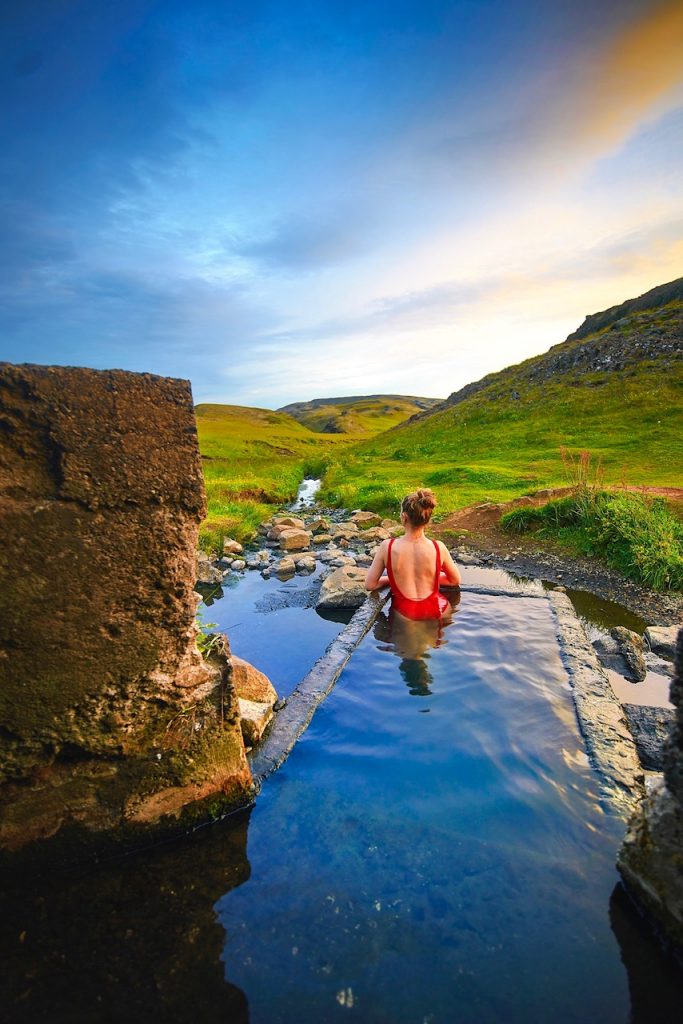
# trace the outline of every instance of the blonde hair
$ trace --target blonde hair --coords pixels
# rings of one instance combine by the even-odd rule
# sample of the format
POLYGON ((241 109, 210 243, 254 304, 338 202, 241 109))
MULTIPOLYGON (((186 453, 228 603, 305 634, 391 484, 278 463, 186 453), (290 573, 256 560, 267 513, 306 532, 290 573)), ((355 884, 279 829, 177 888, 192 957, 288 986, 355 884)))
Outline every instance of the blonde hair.
POLYGON ((416 527, 427 525, 431 517, 433 510, 437 504, 435 494, 429 489, 420 489, 404 497, 401 506, 402 513, 405 513, 410 523, 416 527))

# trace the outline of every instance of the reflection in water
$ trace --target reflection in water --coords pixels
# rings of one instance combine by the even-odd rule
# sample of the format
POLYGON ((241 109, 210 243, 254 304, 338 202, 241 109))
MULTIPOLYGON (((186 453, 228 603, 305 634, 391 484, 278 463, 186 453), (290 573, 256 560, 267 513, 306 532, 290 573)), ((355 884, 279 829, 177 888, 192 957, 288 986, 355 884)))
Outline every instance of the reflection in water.
POLYGON ((622 961, 627 971, 631 1005, 630 1024, 669 1024, 680 1017, 681 995, 681 971, 675 962, 664 950, 648 929, 620 882, 614 889, 610 898, 609 913, 611 927, 619 943, 622 961))
POLYGON ((401 659, 399 670, 412 696, 429 696, 432 692, 431 687, 433 680, 428 664, 430 657, 430 651, 447 643, 444 633, 447 626, 451 624, 460 602, 460 590, 453 590, 448 593, 449 607, 444 613, 441 619, 412 619, 402 614, 391 604, 388 614, 381 614, 376 621, 373 636, 383 644, 382 650, 393 653, 401 659))
POLYGON ((15 1022, 102 1022, 123 1021, 206 1022, 246 1024, 250 1015, 243 991, 225 981, 221 959, 223 932, 212 908, 219 897, 248 881, 250 869, 246 854, 248 815, 204 829, 185 840, 120 858, 107 865, 35 877, 20 857, 4 873, 0 902, 0 943, 3 951, 0 1020, 15 1022))

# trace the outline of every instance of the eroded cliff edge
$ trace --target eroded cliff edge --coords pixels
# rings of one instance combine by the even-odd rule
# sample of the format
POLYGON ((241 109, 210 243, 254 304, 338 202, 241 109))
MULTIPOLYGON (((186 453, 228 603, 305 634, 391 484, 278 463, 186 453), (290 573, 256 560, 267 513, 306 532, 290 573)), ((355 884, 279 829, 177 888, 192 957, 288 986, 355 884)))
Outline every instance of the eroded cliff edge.
POLYGON ((226 644, 204 663, 195 643, 195 552, 199 525, 206 509, 190 382, 122 371, 0 364, 0 839, 0 846, 11 850, 74 825, 90 833, 131 834, 203 818, 249 801, 251 787, 226 644))

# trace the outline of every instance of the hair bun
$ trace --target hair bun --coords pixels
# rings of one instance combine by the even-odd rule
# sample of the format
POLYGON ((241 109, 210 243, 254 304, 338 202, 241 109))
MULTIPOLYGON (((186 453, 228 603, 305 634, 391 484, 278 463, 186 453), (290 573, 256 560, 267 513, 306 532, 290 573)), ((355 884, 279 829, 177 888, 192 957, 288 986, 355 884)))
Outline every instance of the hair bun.
POLYGON ((436 499, 434 493, 429 489, 419 489, 416 493, 416 498, 419 504, 424 508, 428 508, 433 509, 436 505, 436 499))

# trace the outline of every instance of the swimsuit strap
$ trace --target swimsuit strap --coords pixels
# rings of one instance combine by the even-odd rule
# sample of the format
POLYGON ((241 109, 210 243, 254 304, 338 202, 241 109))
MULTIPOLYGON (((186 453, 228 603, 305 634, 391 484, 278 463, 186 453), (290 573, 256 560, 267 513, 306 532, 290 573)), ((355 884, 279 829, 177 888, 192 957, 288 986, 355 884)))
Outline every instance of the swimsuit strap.
POLYGON ((432 540, 436 553, 436 569, 434 589, 434 595, 438 592, 439 588, 441 569, 441 558, 439 545, 436 540, 432 540))

